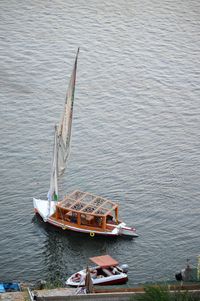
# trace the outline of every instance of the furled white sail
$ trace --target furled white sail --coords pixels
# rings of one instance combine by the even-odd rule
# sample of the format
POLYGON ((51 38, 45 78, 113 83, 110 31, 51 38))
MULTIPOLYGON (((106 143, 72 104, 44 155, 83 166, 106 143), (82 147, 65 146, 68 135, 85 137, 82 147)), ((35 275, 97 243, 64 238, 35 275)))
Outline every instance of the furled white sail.
POLYGON ((71 134, 72 124, 73 108, 75 88, 76 77, 77 61, 78 57, 79 49, 78 50, 76 56, 74 65, 67 92, 64 110, 59 126, 55 128, 54 154, 53 157, 51 177, 50 184, 50 188, 48 194, 48 200, 53 200, 51 199, 57 200, 58 196, 58 186, 57 181, 59 176, 63 175, 66 167, 66 162, 69 157, 70 149, 71 134))
POLYGON ((53 200, 57 200, 58 198, 58 139, 57 130, 57 126, 55 126, 54 141, 53 157, 52 164, 51 173, 50 184, 50 188, 48 192, 48 199, 49 201, 53 200))
POLYGON ((79 49, 78 49, 76 57, 72 74, 70 80, 67 92, 64 110, 61 121, 58 128, 58 141, 59 145, 58 152, 58 175, 60 176, 64 173, 66 165, 66 162, 69 156, 70 148, 71 133, 72 123, 73 107, 75 88, 76 76, 77 62, 79 49))

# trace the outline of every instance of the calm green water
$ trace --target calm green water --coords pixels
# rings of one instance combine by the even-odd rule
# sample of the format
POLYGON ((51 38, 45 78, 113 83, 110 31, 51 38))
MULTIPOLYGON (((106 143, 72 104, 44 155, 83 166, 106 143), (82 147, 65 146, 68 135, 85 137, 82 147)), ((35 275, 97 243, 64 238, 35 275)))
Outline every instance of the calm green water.
POLYGON ((0 59, 1 63, 0 80, 0 185, 1 189, 0 206, 0 259, 0 280, 18 280, 32 282, 42 279, 64 279, 75 271, 85 267, 89 257, 108 253, 120 261, 129 265, 129 285, 140 282, 173 278, 175 272, 185 265, 186 258, 191 258, 191 263, 195 264, 200 245, 200 215, 199 194, 200 172, 200 82, 199 75, 200 23, 199 19, 200 3, 196 0, 140 1, 136 0, 90 1, 81 0, 31 1, 2 0, 0 4, 0 59), (77 48, 81 48, 79 57, 71 155, 68 169, 61 183, 61 192, 69 192, 75 189, 85 190, 117 201, 120 205, 120 215, 127 223, 136 227, 140 237, 135 240, 104 240, 59 232, 33 219, 32 197, 45 198, 49 187, 50 165, 52 152, 54 124, 60 119, 67 86, 77 48))

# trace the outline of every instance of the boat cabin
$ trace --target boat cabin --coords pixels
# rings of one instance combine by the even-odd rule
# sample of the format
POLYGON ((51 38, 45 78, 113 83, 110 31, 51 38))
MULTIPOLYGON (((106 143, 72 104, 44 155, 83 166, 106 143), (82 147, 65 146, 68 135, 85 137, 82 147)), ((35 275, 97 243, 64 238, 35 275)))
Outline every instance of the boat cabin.
POLYGON ((118 205, 115 203, 99 196, 94 195, 87 192, 75 191, 70 194, 64 197, 62 201, 58 202, 56 206, 56 210, 53 216, 56 220, 62 220, 62 222, 81 228, 86 228, 93 229, 98 228, 98 230, 105 231, 113 226, 118 224, 118 205))

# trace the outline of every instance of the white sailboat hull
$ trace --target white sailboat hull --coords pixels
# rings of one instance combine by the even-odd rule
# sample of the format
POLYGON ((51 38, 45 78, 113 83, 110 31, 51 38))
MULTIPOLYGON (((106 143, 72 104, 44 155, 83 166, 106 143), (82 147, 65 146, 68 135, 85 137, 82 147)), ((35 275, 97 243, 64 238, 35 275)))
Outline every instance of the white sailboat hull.
POLYGON ((64 221, 62 222, 55 220, 56 219, 51 216, 55 213, 56 207, 55 202, 53 201, 49 202, 48 200, 44 200, 33 198, 33 204, 35 213, 38 213, 42 218, 44 222, 47 222, 54 226, 61 228, 64 230, 68 230, 75 231, 81 233, 85 233, 93 237, 94 235, 109 236, 113 237, 122 236, 133 238, 138 236, 136 233, 134 228, 128 227, 123 222, 118 225, 111 231, 91 231, 91 229, 85 229, 70 225, 67 225, 64 221))

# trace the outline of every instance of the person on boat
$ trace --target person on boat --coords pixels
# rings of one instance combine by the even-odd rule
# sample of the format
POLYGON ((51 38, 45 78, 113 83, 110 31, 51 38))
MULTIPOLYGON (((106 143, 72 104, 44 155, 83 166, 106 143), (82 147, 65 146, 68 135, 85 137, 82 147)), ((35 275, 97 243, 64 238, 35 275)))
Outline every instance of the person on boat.
POLYGON ((81 282, 82 278, 82 275, 80 273, 76 273, 72 278, 72 281, 75 282, 81 282))
POLYGON ((119 274, 119 272, 117 268, 115 267, 113 267, 112 272, 114 275, 119 274))
POLYGON ((95 217, 95 223, 97 227, 101 227, 102 222, 102 218, 100 217, 95 217))
POLYGON ((192 270, 189 264, 189 262, 187 262, 187 264, 186 268, 181 271, 183 280, 186 281, 192 280, 191 279, 191 272, 192 270))
POLYGON ((72 223, 77 223, 77 217, 76 213, 73 212, 70 220, 72 223))
POLYGON ((112 275, 113 273, 115 275, 120 273, 119 267, 117 266, 113 266, 115 267, 111 266, 112 271, 112 275))
POLYGON ((98 270, 94 269, 92 270, 91 271, 91 276, 93 279, 97 278, 97 271, 98 270))
POLYGON ((106 219, 106 222, 112 224, 114 223, 113 218, 113 216, 109 215, 108 215, 106 219))
POLYGON ((192 278, 192 268, 190 267, 189 260, 187 260, 187 264, 186 268, 182 269, 179 273, 175 274, 175 277, 177 281, 190 281, 192 278))

